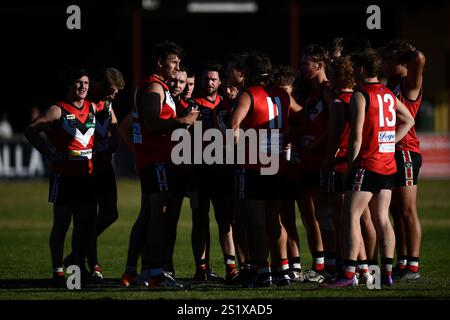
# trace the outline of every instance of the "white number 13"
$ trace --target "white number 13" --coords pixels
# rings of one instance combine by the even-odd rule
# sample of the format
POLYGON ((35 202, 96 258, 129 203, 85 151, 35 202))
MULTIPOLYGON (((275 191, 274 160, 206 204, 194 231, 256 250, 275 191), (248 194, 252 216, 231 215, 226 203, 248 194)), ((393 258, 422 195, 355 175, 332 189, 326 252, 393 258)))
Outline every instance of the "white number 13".
POLYGON ((396 123, 396 113, 394 109, 394 99, 392 95, 388 94, 385 94, 382 99, 382 96, 378 94, 377 95, 379 106, 379 126, 381 127, 385 127, 385 121, 387 127, 394 127, 396 123), (384 117, 384 103, 388 103, 388 110, 392 117, 390 120, 389 117, 384 117))

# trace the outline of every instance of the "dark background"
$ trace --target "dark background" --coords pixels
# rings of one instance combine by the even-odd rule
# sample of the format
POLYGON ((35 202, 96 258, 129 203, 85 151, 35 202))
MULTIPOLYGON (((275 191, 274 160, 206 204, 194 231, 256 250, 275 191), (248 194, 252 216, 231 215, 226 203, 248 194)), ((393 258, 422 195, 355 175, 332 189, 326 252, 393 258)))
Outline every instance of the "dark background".
POLYGON ((60 97, 65 95, 65 89, 62 85, 63 74, 68 68, 83 66, 93 70, 111 65, 122 71, 127 83, 125 90, 119 94, 117 103, 119 120, 130 110, 132 103, 132 90, 138 79, 150 72, 149 58, 152 46, 157 42, 168 39, 176 42, 184 48, 187 55, 184 63, 194 69, 209 58, 224 59, 230 52, 252 49, 266 52, 272 59, 274 65, 289 64, 296 66, 302 47, 309 43, 327 45, 333 37, 362 36, 370 39, 374 47, 380 46, 384 41, 394 38, 404 38, 409 40, 426 54, 427 60, 424 89, 425 97, 434 105, 442 105, 448 110, 450 47, 449 31, 450 27, 449 6, 446 2, 384 1, 295 1, 281 0, 268 2, 255 0, 259 7, 258 13, 249 14, 189 14, 186 10, 187 1, 161 1, 157 10, 149 11, 142 9, 141 1, 71 1, 52 2, 46 1, 0 3, 1 74, 1 88, 0 113, 6 112, 15 132, 21 132, 29 122, 31 107, 36 106, 43 110, 60 97), (370 30, 366 29, 367 7, 375 3, 381 7, 381 30, 370 30), (66 10, 72 3, 81 7, 81 30, 68 30, 66 26, 67 15, 66 10), (298 9, 298 20, 292 19, 298 9))

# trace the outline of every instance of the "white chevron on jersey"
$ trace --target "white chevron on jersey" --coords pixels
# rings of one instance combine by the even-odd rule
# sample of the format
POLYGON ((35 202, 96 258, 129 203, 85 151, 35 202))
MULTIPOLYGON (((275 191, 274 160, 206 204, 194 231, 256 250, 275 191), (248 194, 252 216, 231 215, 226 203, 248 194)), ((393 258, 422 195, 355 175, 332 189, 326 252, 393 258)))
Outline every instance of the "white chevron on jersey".
POLYGON ((174 102, 172 97, 169 91, 165 91, 166 99, 166 103, 171 107, 175 114, 176 114, 176 107, 175 102, 174 102))
MULTIPOLYGON (((81 144, 82 144, 83 147, 86 147, 89 143, 91 139, 95 132, 95 128, 89 128, 86 132, 85 134, 82 134, 78 128, 72 126, 67 119, 64 118, 62 125, 62 128, 81 144)), ((94 121, 95 123, 95 119, 94 117, 94 121)))

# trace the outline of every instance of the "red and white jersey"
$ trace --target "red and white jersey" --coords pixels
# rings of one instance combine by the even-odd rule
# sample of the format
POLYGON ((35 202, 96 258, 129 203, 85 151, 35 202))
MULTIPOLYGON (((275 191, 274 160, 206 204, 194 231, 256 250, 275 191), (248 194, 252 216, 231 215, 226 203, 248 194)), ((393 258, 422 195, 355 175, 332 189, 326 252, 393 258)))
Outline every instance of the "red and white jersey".
POLYGON ((46 133, 51 143, 55 146, 56 150, 67 155, 67 158, 53 165, 53 172, 65 175, 76 176, 89 176, 92 172, 92 158, 94 143, 95 126, 96 122, 95 115, 95 107, 90 101, 85 100, 81 110, 69 103, 61 101, 55 104, 61 109, 61 117, 58 123, 52 126, 46 133))
POLYGON ((201 120, 203 129, 204 130, 211 128, 217 128, 216 117, 216 109, 219 105, 223 103, 223 99, 218 93, 215 99, 216 100, 212 101, 204 97, 198 97, 193 99, 194 104, 198 109, 200 111, 200 115, 199 120, 201 120))
POLYGON ((169 162, 171 158, 171 152, 173 145, 170 133, 153 133, 149 132, 145 129, 142 108, 142 97, 146 89, 153 83, 158 83, 163 87, 164 93, 164 100, 161 108, 159 117, 166 120, 176 118, 176 107, 169 90, 168 85, 156 75, 152 75, 144 80, 135 93, 135 100, 132 114, 133 116, 133 139, 136 154, 135 159, 137 168, 140 169, 145 166, 158 162, 169 162))
POLYGON ((192 100, 188 100, 182 99, 176 103, 176 108, 177 114, 181 114, 192 104, 192 100))
MULTIPOLYGON (((271 139, 272 129, 279 129, 278 149, 276 151, 280 156, 284 147, 284 138, 287 132, 287 128, 290 104, 290 99, 285 90, 277 87, 270 87, 254 86, 244 90, 251 96, 251 105, 248 113, 241 123, 240 128, 244 130, 251 129, 257 129, 258 149, 259 154, 268 152, 271 139), (267 136, 261 135, 259 129, 267 129, 267 136)), ((251 164, 248 157, 249 153, 249 146, 247 140, 246 147, 246 162, 240 166, 258 171, 263 166, 258 160, 256 164, 251 164)), ((284 157, 280 157, 280 169, 279 174, 284 168, 285 164, 284 157)))
POLYGON ((336 160, 337 162, 335 166, 335 171, 340 172, 344 172, 347 168, 347 158, 350 130, 351 113, 350 106, 350 102, 353 92, 340 92, 337 98, 339 100, 343 103, 344 113, 344 121, 343 130, 340 137, 339 136, 339 141, 338 152, 336 156, 336 160))
POLYGON ((327 103, 324 98, 323 93, 324 89, 330 86, 329 82, 325 81, 315 90, 311 94, 305 103, 304 114, 306 118, 304 130, 299 142, 296 142, 300 157, 300 169, 301 171, 322 169, 326 154, 326 142, 323 143, 315 148, 314 152, 311 152, 307 147, 321 136, 328 126, 329 111, 327 103))
MULTIPOLYGON (((388 86, 396 96, 407 108, 413 117, 416 118, 416 116, 422 100, 422 89, 420 92, 418 97, 415 101, 410 100, 404 96, 401 89, 402 78, 399 82, 392 82, 388 83, 388 86)), ((396 145, 396 150, 410 151, 415 152, 421 154, 420 144, 415 131, 415 126, 413 126, 403 139, 399 141, 396 145)))
POLYGON ((366 97, 367 104, 366 109, 361 148, 357 158, 358 167, 384 175, 394 174, 396 171, 396 165, 394 156, 395 152, 396 108, 396 104, 395 95, 385 86, 379 83, 368 83, 363 85, 361 91, 366 97))
POLYGON ((109 99, 105 101, 100 101, 96 103, 96 118, 95 133, 94 156, 94 160, 96 164, 106 162, 110 162, 112 158, 112 154, 108 151, 110 144, 111 138, 109 134, 109 130, 111 122, 111 117, 112 103, 109 99))

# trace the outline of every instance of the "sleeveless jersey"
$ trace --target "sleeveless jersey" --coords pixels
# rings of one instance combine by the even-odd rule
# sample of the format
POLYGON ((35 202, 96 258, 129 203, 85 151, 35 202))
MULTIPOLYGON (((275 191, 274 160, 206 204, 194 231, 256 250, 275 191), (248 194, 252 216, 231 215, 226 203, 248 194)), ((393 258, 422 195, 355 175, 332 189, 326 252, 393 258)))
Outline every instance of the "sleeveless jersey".
POLYGON ((194 98, 193 100, 195 105, 197 106, 199 111, 200 111, 200 115, 199 119, 202 123, 203 130, 216 127, 216 122, 215 117, 216 113, 215 110, 218 105, 222 103, 223 99, 219 94, 217 94, 215 100, 211 101, 203 97, 194 98))
MULTIPOLYGON (((267 152, 272 150, 270 144, 273 139, 277 138, 278 145, 275 151, 280 155, 284 146, 284 136, 286 135, 290 104, 290 100, 289 96, 283 89, 276 87, 270 87, 254 86, 244 90, 251 96, 251 106, 247 115, 243 120, 241 124, 241 128, 244 132, 248 129, 256 129, 257 137, 257 150, 259 154, 267 154, 267 152), (272 137, 272 129, 279 129, 279 137, 272 137), (267 129, 267 133, 265 136, 259 129, 267 129)), ((261 164, 258 156, 257 163, 251 163, 249 156, 249 143, 246 138, 246 159, 245 164, 241 164, 240 166, 254 170, 257 170, 266 165, 261 164)), ((281 156, 279 160, 280 167, 279 174, 285 169, 285 158, 281 156)), ((244 136, 240 138, 243 143, 244 136)))
MULTIPOLYGON (((413 117, 416 118, 416 116, 422 100, 422 89, 419 94, 416 100, 412 101, 405 97, 402 92, 401 88, 401 84, 402 78, 399 82, 392 82, 388 83, 388 86, 401 102, 404 103, 407 108, 413 117)), ((415 131, 415 126, 413 126, 403 139, 399 141, 396 145, 396 150, 410 151, 415 152, 421 154, 420 144, 415 131)))
POLYGON ((335 171, 340 172, 344 172, 347 168, 347 158, 350 129, 351 113, 350 106, 350 102, 353 92, 342 92, 338 95, 338 99, 343 103, 344 113, 344 123, 343 130, 339 139, 339 144, 338 148, 339 148, 338 152, 336 156, 336 160, 335 171))
POLYGON ((95 111, 94 106, 90 101, 85 100, 82 108, 80 109, 69 103, 61 101, 55 104, 61 109, 61 117, 58 123, 52 126, 46 133, 51 143, 55 146, 56 150, 67 155, 65 159, 52 165, 53 172, 64 175, 75 176, 87 176, 91 174, 93 169, 92 158, 94 142, 95 126, 95 111))
POLYGON ((110 146, 109 127, 110 129, 111 118, 112 102, 108 100, 106 101, 99 101, 96 105, 96 124, 95 129, 94 160, 97 164, 99 163, 110 162, 112 159, 112 154, 108 150, 110 146))
POLYGON ((176 108, 177 114, 181 114, 183 112, 191 105, 192 101, 193 100, 188 100, 182 99, 177 103, 176 104, 176 108))
POLYGON ((309 151, 307 147, 322 135, 323 132, 327 129, 329 114, 328 106, 323 96, 323 90, 331 85, 327 80, 321 84, 320 87, 313 91, 305 103, 304 115, 306 118, 304 131, 300 140, 297 144, 300 157, 300 170, 304 171, 311 170, 317 170, 322 168, 325 159, 326 151, 326 142, 316 147, 313 152, 309 151))
POLYGON ((367 101, 361 148, 357 160, 358 167, 380 174, 385 175, 395 174, 396 170, 396 165, 394 156, 395 150, 396 111, 395 95, 386 87, 379 83, 368 83, 363 85, 361 91, 366 97, 367 101))
POLYGON ((138 170, 148 165, 158 162, 169 162, 171 158, 171 152, 173 145, 170 133, 155 133, 149 132, 145 129, 142 108, 142 97, 146 89, 153 83, 158 83, 163 87, 164 93, 164 100, 161 108, 159 117, 166 120, 176 118, 176 106, 170 94, 168 86, 156 75, 151 75, 150 77, 144 80, 135 93, 135 100, 132 114, 133 116, 133 140, 136 154, 135 159, 138 170))

